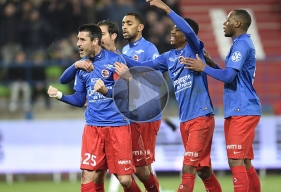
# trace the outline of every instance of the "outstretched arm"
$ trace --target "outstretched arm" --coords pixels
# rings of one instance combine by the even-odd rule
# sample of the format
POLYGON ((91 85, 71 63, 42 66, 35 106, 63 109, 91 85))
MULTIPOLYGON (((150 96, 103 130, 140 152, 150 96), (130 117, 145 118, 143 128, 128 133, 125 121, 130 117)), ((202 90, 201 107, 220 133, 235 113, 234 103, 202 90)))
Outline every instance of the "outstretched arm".
MULTIPOLYGON (((124 58, 128 67, 130 68, 134 67, 134 71, 139 73, 144 72, 151 71, 151 68, 157 70, 158 66, 158 65, 153 62, 153 60, 150 60, 142 62, 135 61, 135 60, 131 58, 126 55, 122 54, 122 55, 124 58)), ((120 62, 115 62, 115 65, 119 63, 120 62)))
POLYGON ((152 71, 148 72, 145 72, 141 73, 141 76, 153 85, 160 87, 161 87, 164 82, 163 76, 162 73, 161 73, 158 71, 152 71))
POLYGON ((63 93, 61 92, 56 88, 51 85, 50 84, 48 91, 48 93, 50 97, 54 97, 59 100, 68 104, 78 107, 83 107, 86 101, 86 92, 76 91, 74 94, 70 95, 63 95, 63 93))
POLYGON ((189 58, 185 58, 185 59, 181 61, 181 63, 187 65, 184 67, 195 71, 203 72, 202 71, 216 79, 225 83, 231 83, 236 76, 237 74, 237 70, 234 69, 229 67, 225 69, 217 68, 212 68, 204 63, 196 53, 196 55, 197 59, 189 58))

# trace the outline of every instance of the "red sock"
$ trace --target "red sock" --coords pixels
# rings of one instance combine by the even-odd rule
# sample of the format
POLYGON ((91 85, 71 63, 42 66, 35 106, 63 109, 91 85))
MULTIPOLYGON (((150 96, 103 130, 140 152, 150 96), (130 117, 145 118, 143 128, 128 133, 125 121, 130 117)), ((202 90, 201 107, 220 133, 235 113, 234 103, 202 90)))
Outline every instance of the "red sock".
POLYGON ((202 180, 205 186, 206 191, 211 192, 222 192, 222 189, 220 184, 215 174, 212 175, 212 176, 206 179, 202 180))
POLYGON ((179 187, 177 191, 178 192, 192 192, 194 188, 195 179, 195 175, 191 174, 182 174, 182 182, 179 187))
POLYGON ((95 192, 95 186, 94 182, 92 182, 85 184, 81 184, 81 192, 95 192))
POLYGON ((245 166, 235 166, 231 168, 233 181, 234 188, 234 192, 248 192, 249 184, 248 178, 245 166))
POLYGON ((129 188, 125 189, 127 188, 123 188, 124 190, 124 192, 141 192, 141 190, 135 181, 135 180, 132 175, 132 182, 129 188))
POLYGON ((151 172, 150 171, 150 175, 147 181, 143 183, 145 187, 148 192, 159 192, 159 184, 155 175, 151 172))
POLYGON ((95 184, 95 192, 104 192, 104 183, 100 184, 95 184))
POLYGON ((254 167, 252 165, 248 170, 247 168, 247 172, 249 183, 249 187, 248 192, 261 192, 261 190, 260 181, 256 171, 254 167))

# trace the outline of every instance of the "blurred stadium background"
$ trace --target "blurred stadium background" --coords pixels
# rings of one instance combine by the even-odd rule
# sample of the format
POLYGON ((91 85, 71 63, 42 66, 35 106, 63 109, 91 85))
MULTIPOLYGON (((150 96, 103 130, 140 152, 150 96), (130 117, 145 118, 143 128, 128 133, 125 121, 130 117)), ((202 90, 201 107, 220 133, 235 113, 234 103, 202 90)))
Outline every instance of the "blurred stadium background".
MULTIPOLYGON (((72 107, 48 98, 46 91, 47 87, 51 84, 58 87, 62 92, 71 94, 73 83, 66 85, 59 85, 59 78, 62 72, 79 58, 76 46, 77 29, 80 24, 108 19, 118 22, 121 30, 121 20, 127 12, 137 11, 143 14, 146 20, 146 26, 143 34, 146 39, 154 43, 161 53, 171 49, 169 42, 169 33, 173 23, 160 11, 149 7, 144 0, 0 0, 0 155, 0 192, 34 191, 73 192, 79 190, 79 155, 81 135, 83 124, 83 109, 72 107), (17 99, 16 90, 19 86, 24 90, 17 99)), ((254 146, 256 158, 254 162, 261 178, 262 190, 268 192, 280 192, 281 186, 281 75, 281 0, 238 0, 234 1, 208 0, 191 1, 183 0, 165 0, 167 4, 180 15, 192 18, 198 22, 200 26, 199 36, 212 57, 223 67, 225 58, 231 44, 231 40, 223 37, 223 23, 229 11, 239 8, 244 8, 250 11, 253 21, 249 32, 252 36, 257 49, 257 68, 254 86, 260 97, 263 108, 263 116, 257 128, 254 146)), ((183 149, 178 128, 177 107, 173 92, 171 83, 167 74, 165 76, 170 89, 170 99, 163 113, 167 120, 162 123, 157 140, 157 161, 154 166, 159 176, 163 191, 176 191, 180 180, 183 149)), ((232 191, 232 185, 225 154, 223 132, 223 84, 209 77, 209 88, 216 113, 216 124, 212 152, 213 165, 225 192, 232 191)), ((195 192, 204 191, 202 182, 198 179, 196 183, 195 192)), ((123 40, 121 31, 118 46, 120 50, 127 42, 123 40)))

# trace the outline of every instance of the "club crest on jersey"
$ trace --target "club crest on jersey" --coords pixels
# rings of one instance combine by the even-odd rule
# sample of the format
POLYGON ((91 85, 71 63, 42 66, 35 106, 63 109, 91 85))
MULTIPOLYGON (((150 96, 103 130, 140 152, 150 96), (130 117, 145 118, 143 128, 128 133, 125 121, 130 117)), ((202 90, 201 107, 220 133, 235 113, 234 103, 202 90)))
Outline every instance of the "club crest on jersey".
POLYGON ((238 51, 236 51, 232 54, 231 59, 233 62, 237 62, 241 60, 242 56, 242 54, 238 51))
POLYGON ((152 59, 156 59, 159 55, 158 53, 154 53, 152 59))
POLYGON ((134 55, 133 58, 135 61, 138 61, 139 58, 138 55, 134 55))
POLYGON ((106 69, 103 69, 101 72, 102 77, 106 79, 110 76, 110 72, 106 69))

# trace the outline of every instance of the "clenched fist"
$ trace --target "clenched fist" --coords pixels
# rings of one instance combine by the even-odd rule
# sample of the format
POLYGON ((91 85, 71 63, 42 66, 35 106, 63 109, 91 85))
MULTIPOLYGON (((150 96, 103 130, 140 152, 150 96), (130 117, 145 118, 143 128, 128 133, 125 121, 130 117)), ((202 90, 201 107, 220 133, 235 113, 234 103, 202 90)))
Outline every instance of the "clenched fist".
POLYGON ((103 81, 100 79, 99 78, 96 82, 95 86, 94 84, 94 89, 95 91, 100 93, 104 95, 106 95, 108 91, 108 89, 105 85, 103 81))
POLYGON ((62 95, 62 92, 58 91, 58 89, 54 87, 51 85, 50 85, 47 92, 50 97, 54 97, 58 99, 61 99, 62 95))

